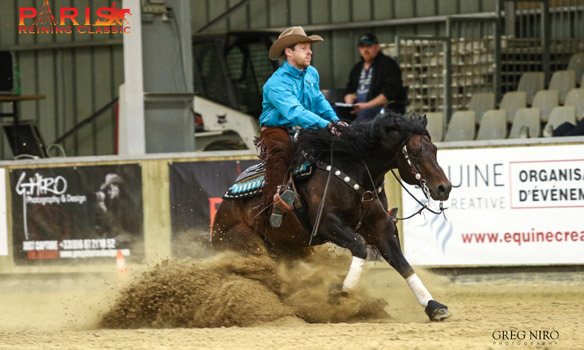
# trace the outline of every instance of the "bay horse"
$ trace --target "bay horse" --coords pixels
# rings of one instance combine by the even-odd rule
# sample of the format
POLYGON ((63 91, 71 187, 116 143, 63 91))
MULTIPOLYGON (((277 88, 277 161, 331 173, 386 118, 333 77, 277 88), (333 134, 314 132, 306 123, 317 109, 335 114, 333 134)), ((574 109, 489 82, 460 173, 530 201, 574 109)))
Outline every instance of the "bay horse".
POLYGON ((214 250, 231 250, 251 254, 291 252, 301 248, 330 242, 350 250, 352 257, 351 265, 342 285, 343 292, 356 288, 367 254, 367 245, 377 250, 381 255, 407 282, 419 303, 432 321, 440 321, 451 316, 446 306, 434 300, 402 253, 396 225, 388 213, 387 200, 383 187, 385 174, 392 169, 397 168, 402 179, 408 184, 419 185, 435 200, 448 200, 451 184, 438 164, 436 157, 437 149, 426 130, 427 120, 425 116, 412 115, 408 117, 389 113, 379 115, 371 121, 354 123, 348 127, 337 127, 341 135, 334 135, 325 129, 302 129, 293 144, 295 165, 301 164, 308 159, 314 164, 315 170, 309 178, 295 181, 296 190, 306 209, 304 225, 297 214, 287 214, 280 228, 272 228, 264 215, 258 215, 259 197, 223 201, 217 210, 211 234, 214 250), (318 226, 317 221, 320 203, 325 198, 318 226), (318 228, 313 238, 311 231, 316 224, 318 228))

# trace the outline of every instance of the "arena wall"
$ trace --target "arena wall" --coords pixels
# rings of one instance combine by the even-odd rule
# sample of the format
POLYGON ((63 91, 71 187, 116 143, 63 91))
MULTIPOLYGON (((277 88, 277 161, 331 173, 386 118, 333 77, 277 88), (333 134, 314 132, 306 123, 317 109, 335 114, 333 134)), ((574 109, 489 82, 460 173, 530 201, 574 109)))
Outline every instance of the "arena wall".
MULTIPOLYGON (((171 213, 169 168, 177 164, 205 164, 203 167, 215 165, 214 173, 224 165, 257 159, 255 155, 247 151, 216 152, 173 154, 162 154, 132 157, 107 156, 0 162, 1 177, 5 181, 3 201, 5 208, 0 219, 0 273, 46 273, 107 272, 116 267, 116 250, 123 250, 127 265, 151 263, 175 256, 171 242, 171 213), (95 220, 92 209, 96 206, 95 191, 105 192, 104 186, 108 181, 108 175, 114 172, 123 176, 125 186, 134 185, 131 193, 141 204, 139 210, 134 214, 140 227, 135 234, 140 247, 135 249, 126 247, 114 247, 106 240, 107 233, 94 232, 95 220), (22 203, 16 188, 22 192, 30 190, 26 213, 26 225, 22 226, 23 206, 14 207, 13 202, 22 203), (64 250, 76 250, 78 257, 58 258, 58 251, 62 256, 64 250), (28 230, 27 237, 32 241, 39 241, 37 249, 30 241, 25 247, 24 230, 28 230), (83 255, 90 251, 99 250, 101 255, 93 258, 83 255), (85 228, 93 232, 73 232, 76 227, 85 228), (71 247, 61 246, 65 239, 71 247), (138 178, 132 178, 137 168, 138 178), (74 247, 86 243, 89 247, 74 247), (68 186, 62 186, 65 180, 68 186)), ((214 192, 225 191, 235 176, 227 176, 214 192)), ((203 239, 209 240, 209 213, 200 213, 206 215, 203 239)), ((189 254, 175 247, 181 257, 189 254)), ((224 173, 233 175, 234 168, 224 173)), ((188 176, 197 176, 193 172, 188 176)), ((178 192, 190 190, 186 188, 178 192)))
MULTIPOLYGON (((207 153, 163 154, 129 157, 88 157, 0 162, 5 188, 0 235, 0 273, 58 273, 111 271, 116 266, 116 251, 122 250, 129 265, 141 265, 167 258, 201 257, 208 256, 210 218, 223 193, 240 171, 257 162, 256 154, 246 151, 207 153), (93 209, 98 201, 92 196, 99 191, 106 192, 105 186, 113 177, 112 172, 123 176, 126 188, 134 185, 133 195, 141 205, 138 213, 125 216, 135 218, 141 228, 134 233, 137 238, 128 241, 123 234, 112 238, 118 239, 115 247, 107 233, 93 231, 98 226, 93 209), (59 193, 57 178, 68 180, 68 189, 59 193), (24 189, 31 189, 25 210, 21 196, 24 189), (86 196, 84 206, 73 202, 86 196), (88 256, 99 249, 101 256, 88 256), (27 227, 22 225, 24 209, 25 213, 27 227), (62 197, 62 203, 49 202, 62 197), (34 248, 35 236, 40 245, 34 248)), ((497 172, 497 182, 505 182, 511 175, 508 166, 512 163, 526 163, 555 164, 572 172, 571 179, 560 179, 548 185, 557 188, 565 186, 583 189, 582 179, 578 180, 575 174, 584 174, 582 155, 583 138, 560 139, 508 140, 503 143, 477 142, 439 143, 438 158, 447 173, 454 157, 459 167, 475 167, 479 172, 475 182, 490 182, 490 186, 470 190, 458 183, 457 176, 449 174, 454 185, 450 200, 446 202, 445 222, 436 227, 434 214, 426 213, 399 225, 404 251, 413 264, 429 266, 475 266, 581 264, 577 253, 584 242, 580 241, 580 231, 584 232, 576 213, 583 205, 579 199, 558 201, 551 206, 538 204, 529 210, 518 208, 514 214, 511 210, 518 196, 507 189, 497 195, 503 208, 473 208, 461 212, 460 203, 452 203, 458 197, 489 196, 500 190, 493 186, 493 174, 497 172), (568 225, 576 230, 575 241, 570 237, 548 244, 525 242, 518 246, 511 235, 508 244, 483 244, 468 257, 469 246, 456 248, 452 245, 458 232, 447 232, 463 221, 470 221, 476 232, 487 232, 494 224, 512 226, 514 219, 529 229, 532 222, 549 222, 555 227, 568 225), (489 153, 501 158, 499 168, 489 170, 489 153)), ((400 216, 411 215, 417 208, 389 173, 385 178, 390 207, 400 206, 400 216)), ((420 199, 424 197, 418 188, 410 187, 411 191, 420 199)), ((521 186, 534 187, 538 186, 525 181, 521 186)))

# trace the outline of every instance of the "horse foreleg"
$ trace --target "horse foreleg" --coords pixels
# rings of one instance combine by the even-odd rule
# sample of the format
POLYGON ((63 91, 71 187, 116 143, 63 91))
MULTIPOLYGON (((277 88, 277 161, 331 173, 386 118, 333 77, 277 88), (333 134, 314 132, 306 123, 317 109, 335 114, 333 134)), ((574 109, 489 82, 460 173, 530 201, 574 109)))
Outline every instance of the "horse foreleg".
POLYGON ((453 315, 448 310, 447 306, 435 301, 430 293, 426 288, 409 263, 405 258, 401 250, 397 229, 393 223, 388 220, 384 220, 383 224, 372 227, 366 227, 370 230, 380 230, 368 232, 384 232, 384 234, 378 235, 365 235, 366 239, 370 238, 369 242, 375 245, 385 260, 405 279, 420 305, 425 308, 425 312, 432 321, 441 321, 453 315))
POLYGON ((353 256, 350 268, 348 273, 343 282, 342 288, 344 291, 348 291, 354 289, 358 283, 364 266, 365 260, 364 258, 360 258, 356 256, 353 256))
POLYGON ((337 245, 350 250, 352 255, 352 262, 349 271, 344 280, 342 286, 342 291, 349 291, 355 288, 358 283, 363 270, 364 265, 367 255, 367 250, 366 245, 360 237, 349 227, 343 225, 339 219, 333 216, 328 218, 327 224, 322 226, 318 233, 320 238, 333 243, 337 245))
POLYGON ((384 257, 402 276, 407 282, 418 302, 424 309, 428 317, 433 321, 441 321, 448 318, 452 315, 446 306, 434 300, 434 299, 407 261, 398 246, 394 244, 389 244, 389 255, 384 255, 384 257))

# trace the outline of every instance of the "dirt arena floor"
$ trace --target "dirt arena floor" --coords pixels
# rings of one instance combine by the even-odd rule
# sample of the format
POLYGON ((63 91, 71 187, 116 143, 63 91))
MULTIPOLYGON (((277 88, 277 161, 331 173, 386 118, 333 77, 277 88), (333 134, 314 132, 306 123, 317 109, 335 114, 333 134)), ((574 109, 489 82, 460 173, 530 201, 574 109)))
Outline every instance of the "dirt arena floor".
POLYGON ((0 350, 53 349, 174 349, 450 349, 584 349, 584 272, 498 271, 441 275, 418 269, 419 275, 436 300, 448 305, 454 316, 441 323, 430 322, 401 277, 383 262, 368 262, 358 291, 348 296, 329 293, 329 284, 340 282, 349 263, 348 259, 315 258, 305 262, 274 263, 264 259, 246 259, 225 255, 203 262, 190 260, 168 261, 124 277, 98 275, 29 277, 21 280, 12 276, 0 279, 0 350))

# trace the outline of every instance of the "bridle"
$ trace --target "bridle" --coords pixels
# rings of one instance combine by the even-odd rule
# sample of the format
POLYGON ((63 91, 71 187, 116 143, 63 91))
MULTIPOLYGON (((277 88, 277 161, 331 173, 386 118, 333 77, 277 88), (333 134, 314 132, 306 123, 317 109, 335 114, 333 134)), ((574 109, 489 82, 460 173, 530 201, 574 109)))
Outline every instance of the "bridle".
POLYGON ((422 190, 427 200, 426 204, 424 204, 413 195, 405 186, 402 181, 398 178, 392 168, 391 170, 392 174, 401 186, 421 207, 418 211, 407 217, 395 218, 398 220, 406 220, 418 214, 422 213, 423 210, 427 210, 432 213, 438 215, 443 213, 447 208, 443 208, 443 201, 440 201, 439 210, 440 211, 436 211, 428 207, 431 197, 430 191, 426 180, 422 175, 417 166, 412 161, 407 148, 407 143, 410 139, 412 135, 410 135, 402 144, 401 152, 405 159, 409 167, 411 172, 419 183, 422 190))
POLYGON ((421 173, 417 167, 411 160, 408 152, 407 145, 409 138, 403 143, 402 152, 402 153, 409 166, 411 171, 417 181, 418 180, 420 183, 420 187, 421 187, 426 198, 429 200, 431 194, 429 189, 427 185, 426 179, 422 177, 421 173))

